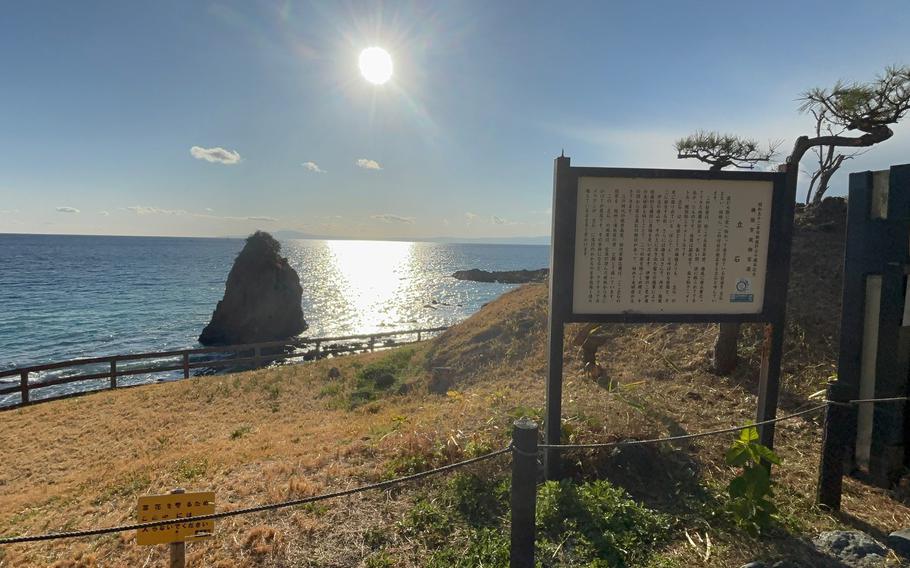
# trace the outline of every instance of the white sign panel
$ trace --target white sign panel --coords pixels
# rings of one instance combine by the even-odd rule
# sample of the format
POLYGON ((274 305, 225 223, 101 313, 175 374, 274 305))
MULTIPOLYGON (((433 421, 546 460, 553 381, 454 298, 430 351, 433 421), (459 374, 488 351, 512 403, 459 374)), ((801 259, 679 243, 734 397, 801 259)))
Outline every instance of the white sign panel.
POLYGON ((575 314, 753 314, 762 312, 773 189, 772 181, 597 177, 581 177, 578 182, 573 307, 575 314))

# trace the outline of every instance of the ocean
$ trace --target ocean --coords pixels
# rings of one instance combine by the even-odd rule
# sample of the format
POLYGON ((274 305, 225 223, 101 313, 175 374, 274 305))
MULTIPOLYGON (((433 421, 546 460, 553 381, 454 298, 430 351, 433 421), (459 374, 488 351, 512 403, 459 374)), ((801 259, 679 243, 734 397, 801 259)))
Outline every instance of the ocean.
MULTIPOLYGON (((0 234, 0 368, 5 369, 85 357, 198 347, 197 338, 223 294, 225 281, 233 260, 244 244, 240 239, 30 235, 0 234)), ((537 269, 548 265, 549 247, 540 245, 442 244, 418 242, 315 240, 282 240, 282 253, 299 273, 303 289, 302 308, 309 328, 303 335, 317 337, 447 326, 462 320, 515 285, 459 281, 450 276, 456 270, 475 268, 490 270, 537 269)))

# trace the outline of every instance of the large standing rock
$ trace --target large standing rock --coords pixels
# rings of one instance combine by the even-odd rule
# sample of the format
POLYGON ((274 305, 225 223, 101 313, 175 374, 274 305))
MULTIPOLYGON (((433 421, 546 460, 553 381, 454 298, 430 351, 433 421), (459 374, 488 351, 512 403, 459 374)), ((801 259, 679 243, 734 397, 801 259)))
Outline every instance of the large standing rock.
POLYGON ((246 239, 246 244, 236 259, 227 279, 224 297, 218 303, 211 320, 199 336, 199 342, 204 345, 226 345, 278 340, 296 336, 307 328, 301 305, 302 290, 298 275, 285 258, 280 256, 280 245, 269 233, 258 231, 246 239))

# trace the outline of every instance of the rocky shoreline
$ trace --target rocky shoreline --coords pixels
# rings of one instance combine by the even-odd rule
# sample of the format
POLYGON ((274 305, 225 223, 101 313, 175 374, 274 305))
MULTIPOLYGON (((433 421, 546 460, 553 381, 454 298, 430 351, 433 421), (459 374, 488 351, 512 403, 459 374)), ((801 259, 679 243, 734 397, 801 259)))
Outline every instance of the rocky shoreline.
POLYGON ((474 269, 457 271, 451 275, 456 279, 477 282, 494 283, 519 284, 534 282, 542 282, 546 280, 549 272, 547 268, 543 268, 535 270, 495 271, 488 271, 474 268, 474 269))

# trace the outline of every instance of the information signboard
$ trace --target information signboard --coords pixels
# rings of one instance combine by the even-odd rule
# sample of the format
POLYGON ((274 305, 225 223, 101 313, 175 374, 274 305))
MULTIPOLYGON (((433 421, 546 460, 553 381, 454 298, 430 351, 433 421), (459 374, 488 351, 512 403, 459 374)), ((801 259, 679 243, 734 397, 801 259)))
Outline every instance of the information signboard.
MULTIPOLYGON (((759 381, 758 422, 776 417, 783 342, 796 184, 796 171, 762 172, 573 167, 568 157, 560 156, 555 162, 550 279, 547 396, 545 440, 554 445, 561 443, 561 406, 565 324, 574 322, 621 323, 729 323, 754 322, 766 324, 759 381)), ((559 449, 549 447, 544 456, 548 479, 559 479, 559 449)), ((774 424, 760 426, 761 443, 772 446, 774 424)))
POLYGON ((197 492, 195 493, 175 493, 171 494, 139 497, 136 516, 138 524, 180 518, 186 520, 183 522, 137 530, 137 545, 153 545, 193 541, 210 537, 214 530, 214 520, 196 521, 192 518, 215 513, 215 492, 197 492))
POLYGON ((761 313, 763 306, 773 186, 770 180, 605 177, 579 177, 578 184, 574 265, 573 314, 728 314, 761 313))

